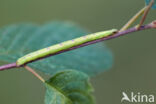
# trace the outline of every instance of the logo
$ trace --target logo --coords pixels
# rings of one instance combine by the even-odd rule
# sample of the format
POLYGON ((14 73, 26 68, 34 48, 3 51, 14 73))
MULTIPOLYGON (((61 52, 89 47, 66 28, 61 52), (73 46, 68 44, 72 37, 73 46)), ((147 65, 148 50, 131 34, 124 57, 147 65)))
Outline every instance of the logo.
POLYGON ((156 102, 154 101, 155 99, 154 95, 150 94, 151 95, 142 94, 139 92, 137 93, 131 92, 129 96, 124 92, 122 92, 122 96, 123 96, 121 100, 121 102, 125 102, 128 101, 126 102, 138 103, 136 102, 143 103, 144 102, 151 103, 156 102))

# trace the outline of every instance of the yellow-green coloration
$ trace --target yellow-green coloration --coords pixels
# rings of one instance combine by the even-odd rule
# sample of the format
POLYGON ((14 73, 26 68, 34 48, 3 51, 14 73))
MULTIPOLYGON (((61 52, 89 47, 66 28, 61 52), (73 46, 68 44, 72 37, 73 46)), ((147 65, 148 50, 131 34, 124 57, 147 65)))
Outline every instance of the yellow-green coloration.
POLYGON ((49 55, 54 54, 60 51, 71 48, 72 47, 80 45, 87 42, 95 40, 106 37, 113 34, 114 32, 118 32, 117 31, 116 29, 112 29, 112 30, 105 31, 92 34, 84 36, 71 40, 63 42, 59 44, 54 45, 40 50, 33 52, 22 57, 17 60, 16 64, 19 66, 23 65, 27 63, 40 58, 45 57, 49 55))

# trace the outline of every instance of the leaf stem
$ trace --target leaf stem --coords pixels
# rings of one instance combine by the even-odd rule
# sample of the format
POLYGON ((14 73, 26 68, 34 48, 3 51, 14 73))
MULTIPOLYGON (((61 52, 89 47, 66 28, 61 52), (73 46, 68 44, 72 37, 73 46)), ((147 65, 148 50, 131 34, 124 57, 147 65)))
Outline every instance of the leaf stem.
POLYGON ((45 82, 45 81, 38 73, 34 71, 35 70, 30 67, 25 65, 23 67, 30 72, 40 80, 43 82, 45 82))
POLYGON ((145 7, 143 8, 130 19, 120 30, 120 32, 125 30, 129 28, 139 17, 143 14, 147 7, 145 7))

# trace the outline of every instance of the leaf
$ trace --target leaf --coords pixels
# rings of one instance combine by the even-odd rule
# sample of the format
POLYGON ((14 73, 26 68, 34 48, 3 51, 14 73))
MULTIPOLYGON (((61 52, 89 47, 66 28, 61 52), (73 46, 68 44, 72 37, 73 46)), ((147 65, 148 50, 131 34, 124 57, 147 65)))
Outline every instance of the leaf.
MULTIPOLYGON (((85 30, 74 24, 67 22, 53 22, 40 26, 32 24, 20 24, 7 26, 0 29, 0 64, 4 63, 5 62, 9 63, 14 62, 19 58, 27 54, 37 50, 40 49, 68 40, 89 34, 85 30)), ((76 69, 80 71, 84 72, 90 75, 94 75, 110 68, 112 64, 112 55, 109 49, 102 43, 97 43, 99 44, 96 44, 81 48, 68 52, 54 56, 29 64, 32 68, 36 69, 41 71, 52 75, 59 71, 67 69, 76 69)))
MULTIPOLYGON (((152 7, 154 9, 156 9, 156 0, 154 0, 154 3, 152 7)), ((145 0, 147 6, 151 1, 152 0, 150 0, 145 0)))
POLYGON ((45 104, 95 104, 93 96, 92 97, 91 93, 93 90, 89 82, 89 77, 85 74, 84 73, 72 70, 65 70, 67 71, 60 72, 55 75, 46 82, 46 91, 45 100, 45 104))

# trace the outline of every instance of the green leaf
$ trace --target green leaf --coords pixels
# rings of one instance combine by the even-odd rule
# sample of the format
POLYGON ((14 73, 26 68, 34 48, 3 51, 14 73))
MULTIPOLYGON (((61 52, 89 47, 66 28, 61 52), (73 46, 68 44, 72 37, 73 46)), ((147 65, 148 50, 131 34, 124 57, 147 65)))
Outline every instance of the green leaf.
POLYGON ((60 72, 55 75, 46 82, 46 89, 47 87, 45 98, 45 104, 95 104, 94 99, 91 93, 93 90, 89 82, 89 77, 85 74, 84 73, 72 70, 65 70, 67 71, 60 72))
MULTIPOLYGON (((50 22, 52 23, 45 24, 41 26, 32 24, 20 24, 7 26, 0 29, 0 64, 4 64, 4 62, 5 62, 9 63, 14 62, 19 58, 29 53, 55 44, 75 38, 89 34, 85 30, 74 24, 67 22, 50 22)), ((32 68, 36 69, 41 71, 52 75, 59 71, 67 69, 76 69, 80 71, 84 72, 90 75, 94 75, 108 69, 112 66, 112 55, 108 48, 102 43, 97 43, 99 44, 96 44, 81 48, 68 52, 54 56, 29 64, 32 68)))

